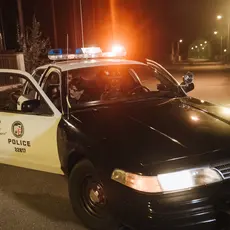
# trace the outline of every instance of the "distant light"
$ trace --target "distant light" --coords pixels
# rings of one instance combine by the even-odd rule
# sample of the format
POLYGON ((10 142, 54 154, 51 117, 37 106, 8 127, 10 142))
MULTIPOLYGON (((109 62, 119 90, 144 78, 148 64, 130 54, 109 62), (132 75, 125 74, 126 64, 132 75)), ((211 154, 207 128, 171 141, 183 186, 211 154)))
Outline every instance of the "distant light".
POLYGON ((218 31, 214 31, 214 34, 217 35, 218 33, 218 31))
POLYGON ((217 20, 221 20, 223 18, 222 15, 217 15, 217 20))
POLYGON ((204 50, 204 47, 202 47, 202 50, 204 50))
POLYGON ((227 52, 227 49, 224 49, 224 52, 227 52))
POLYGON ((203 42, 206 44, 207 44, 207 41, 203 42))
POLYGON ((200 119, 196 116, 191 116, 191 120, 196 121, 198 121, 200 119))
POLYGON ((201 99, 201 103, 204 103, 206 101, 202 100, 201 99))
POLYGON ((181 39, 178 41, 181 43, 184 41, 181 39))
POLYGON ((200 44, 200 46, 203 46, 203 44, 200 44))
POLYGON ((191 47, 192 51, 194 48, 195 47, 191 47))
POLYGON ((198 46, 195 46, 195 48, 198 48, 198 46))

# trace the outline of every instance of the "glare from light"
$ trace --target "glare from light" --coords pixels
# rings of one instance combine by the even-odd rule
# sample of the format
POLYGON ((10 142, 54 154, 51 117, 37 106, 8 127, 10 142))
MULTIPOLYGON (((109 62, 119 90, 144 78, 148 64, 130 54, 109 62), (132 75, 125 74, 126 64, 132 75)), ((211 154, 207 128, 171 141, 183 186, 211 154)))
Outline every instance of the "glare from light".
POLYGON ((191 47, 192 51, 194 48, 195 47, 191 47))
POLYGON ((102 52, 100 47, 83 47, 85 48, 81 48, 82 52, 85 54, 93 54, 91 55, 96 54, 97 54, 102 52))
POLYGON ((202 100, 201 99, 201 103, 204 103, 206 101, 202 100))
POLYGON ((204 50, 204 47, 202 47, 202 50, 204 50))
POLYGON ((199 121, 199 118, 196 116, 191 116, 191 118, 190 116, 191 120, 195 121, 199 121))
POLYGON ((220 20, 224 17, 222 15, 217 15, 217 20, 220 20))
POLYGON ((224 52, 227 52, 227 49, 224 49, 224 52))
POLYGON ((214 35, 217 35, 218 33, 218 31, 214 31, 214 35))
POLYGON ((120 53, 124 51, 124 47, 120 45, 116 44, 117 45, 113 45, 112 48, 112 53, 120 53))
POLYGON ((200 44, 200 46, 203 46, 203 44, 200 44))
POLYGON ((178 41, 181 43, 184 41, 181 39, 178 41))
POLYGON ((223 114, 228 115, 230 115, 230 108, 225 107, 224 106, 222 110, 223 114))
POLYGON ((193 187, 194 183, 193 184, 193 180, 189 171, 180 171, 182 172, 177 172, 166 174, 158 175, 158 176, 161 186, 165 192, 166 191, 179 190, 181 189, 193 187))
POLYGON ((195 48, 198 48, 198 46, 195 46, 195 48))
POLYGON ((207 41, 203 42, 206 44, 207 44, 207 41))

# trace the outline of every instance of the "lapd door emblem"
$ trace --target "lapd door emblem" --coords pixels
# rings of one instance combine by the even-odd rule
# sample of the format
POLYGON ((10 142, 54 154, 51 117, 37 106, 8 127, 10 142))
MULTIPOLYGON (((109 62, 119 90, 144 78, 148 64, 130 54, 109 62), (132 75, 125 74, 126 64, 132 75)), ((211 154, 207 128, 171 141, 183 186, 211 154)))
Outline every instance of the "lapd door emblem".
POLYGON ((21 138, 24 134, 24 128, 23 124, 19 121, 17 121, 12 124, 12 129, 11 129, 14 136, 18 138, 21 138))

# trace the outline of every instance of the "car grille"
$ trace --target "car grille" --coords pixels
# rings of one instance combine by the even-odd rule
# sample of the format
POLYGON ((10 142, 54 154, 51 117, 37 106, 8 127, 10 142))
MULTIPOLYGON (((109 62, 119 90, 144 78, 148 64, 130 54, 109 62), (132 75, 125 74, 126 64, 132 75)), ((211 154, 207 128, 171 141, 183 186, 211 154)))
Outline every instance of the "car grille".
POLYGON ((230 179, 230 162, 226 163, 213 166, 214 168, 220 172, 224 179, 230 179))

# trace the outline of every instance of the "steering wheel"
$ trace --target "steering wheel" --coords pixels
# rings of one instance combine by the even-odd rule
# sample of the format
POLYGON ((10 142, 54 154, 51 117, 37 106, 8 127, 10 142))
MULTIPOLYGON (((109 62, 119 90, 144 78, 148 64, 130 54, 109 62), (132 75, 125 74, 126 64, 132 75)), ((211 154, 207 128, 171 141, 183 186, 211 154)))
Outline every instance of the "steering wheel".
POLYGON ((128 95, 134 95, 137 90, 141 89, 145 92, 148 93, 146 92, 151 92, 146 86, 140 85, 136 87, 128 92, 128 95))

